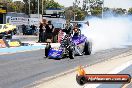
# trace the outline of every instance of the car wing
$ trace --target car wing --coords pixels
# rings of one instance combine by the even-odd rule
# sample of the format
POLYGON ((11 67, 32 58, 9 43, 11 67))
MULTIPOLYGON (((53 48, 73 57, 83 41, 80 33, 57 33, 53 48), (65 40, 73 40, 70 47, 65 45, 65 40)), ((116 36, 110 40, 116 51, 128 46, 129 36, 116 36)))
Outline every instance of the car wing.
POLYGON ((70 21, 70 23, 86 23, 88 21, 70 21))
POLYGON ((70 23, 78 23, 87 24, 89 27, 89 21, 70 21, 70 23))

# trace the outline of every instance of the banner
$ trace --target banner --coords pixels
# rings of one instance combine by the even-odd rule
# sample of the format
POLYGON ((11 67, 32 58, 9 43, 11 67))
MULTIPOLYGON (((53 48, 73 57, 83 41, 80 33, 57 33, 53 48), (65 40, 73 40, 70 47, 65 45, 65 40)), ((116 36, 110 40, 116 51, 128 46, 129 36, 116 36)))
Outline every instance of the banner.
POLYGON ((28 18, 20 17, 16 17, 6 16, 6 22, 11 24, 14 25, 24 25, 22 24, 27 25, 32 25, 39 26, 40 22, 41 21, 37 19, 39 18, 28 18))
POLYGON ((9 22, 10 24, 15 25, 24 25, 22 24, 26 25, 29 25, 29 18, 19 17, 11 17, 9 18, 8 16, 9 22))

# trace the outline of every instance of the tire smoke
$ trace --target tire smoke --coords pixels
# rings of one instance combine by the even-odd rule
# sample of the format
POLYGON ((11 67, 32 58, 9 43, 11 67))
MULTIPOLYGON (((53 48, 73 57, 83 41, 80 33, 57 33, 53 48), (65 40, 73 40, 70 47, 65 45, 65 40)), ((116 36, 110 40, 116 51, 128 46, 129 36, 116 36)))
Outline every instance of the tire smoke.
POLYGON ((93 51, 94 52, 96 52, 102 50, 114 48, 120 48, 124 47, 129 44, 132 44, 132 22, 130 18, 131 17, 111 17, 102 19, 96 18, 92 18, 88 20, 85 21, 89 21, 90 26, 85 25, 84 24, 82 28, 82 32, 86 37, 87 35, 88 39, 91 39, 93 46, 92 45, 93 51))

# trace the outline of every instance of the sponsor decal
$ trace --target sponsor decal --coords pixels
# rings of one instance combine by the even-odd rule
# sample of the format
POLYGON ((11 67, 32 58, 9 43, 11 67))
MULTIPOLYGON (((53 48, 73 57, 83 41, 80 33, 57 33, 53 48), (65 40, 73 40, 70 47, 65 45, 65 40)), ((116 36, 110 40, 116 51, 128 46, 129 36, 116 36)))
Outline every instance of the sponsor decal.
POLYGON ((52 56, 54 57, 57 56, 58 52, 53 52, 52 56))

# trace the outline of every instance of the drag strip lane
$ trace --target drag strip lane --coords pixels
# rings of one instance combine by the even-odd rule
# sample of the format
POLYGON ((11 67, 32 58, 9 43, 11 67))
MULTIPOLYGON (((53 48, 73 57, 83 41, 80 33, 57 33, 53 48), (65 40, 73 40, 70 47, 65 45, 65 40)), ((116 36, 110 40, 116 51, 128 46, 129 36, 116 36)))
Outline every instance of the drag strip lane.
POLYGON ((74 59, 75 60, 65 59, 59 60, 45 59, 44 56, 44 50, 33 51, 29 52, 17 53, 15 54, 5 55, 6 56, 2 55, 0 57, 0 87, 5 88, 20 88, 32 83, 33 82, 41 79, 47 77, 52 76, 59 73, 75 68, 76 66, 83 65, 91 64, 99 62, 121 54, 124 53, 132 51, 132 47, 128 47, 130 48, 112 49, 106 50, 98 52, 89 56, 79 56, 74 59))
MULTIPOLYGON (((122 86, 122 84, 102 84, 97 87, 95 88, 121 88, 122 86)), ((118 73, 119 74, 127 74, 132 75, 132 65, 130 65, 130 66, 118 73)))

